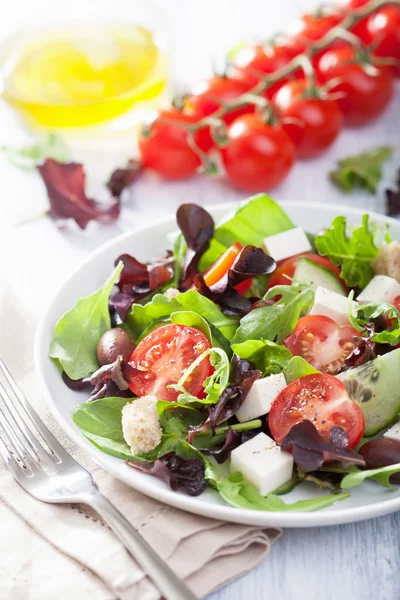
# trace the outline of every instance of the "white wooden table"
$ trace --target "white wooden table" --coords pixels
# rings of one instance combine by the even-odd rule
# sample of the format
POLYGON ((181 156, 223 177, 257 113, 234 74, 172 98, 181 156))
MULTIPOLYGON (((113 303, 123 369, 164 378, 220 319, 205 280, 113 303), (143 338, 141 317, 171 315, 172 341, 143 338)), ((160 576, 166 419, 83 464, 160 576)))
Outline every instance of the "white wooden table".
MULTIPOLYGON (((39 211, 47 205, 43 187, 35 174, 25 173, 11 167, 0 156, 0 244, 1 276, 6 277, 17 295, 30 298, 33 312, 40 316, 49 294, 68 274, 88 252, 110 237, 132 226, 141 224, 172 212, 183 200, 207 204, 243 198, 243 194, 236 192, 225 184, 198 177, 189 181, 165 184, 150 175, 137 182, 124 204, 123 217, 119 225, 101 229, 89 228, 86 235, 76 232, 60 232, 50 221, 43 219, 17 228, 12 224, 39 211)), ((303 530, 286 530, 264 563, 256 570, 212 596, 212 600, 247 600, 251 599, 294 600, 346 599, 397 600, 400 596, 400 516, 395 514, 387 517, 346 526, 303 530)), ((190 83, 209 72, 212 57, 217 56, 237 41, 253 34, 265 39, 298 13, 314 6, 313 0, 281 0, 277 2, 262 0, 167 0, 155 0, 154 4, 163 10, 173 50, 173 74, 176 81, 190 83)), ((380 144, 400 145, 400 88, 395 99, 383 117, 370 126, 360 130, 345 130, 329 152, 319 159, 297 164, 288 179, 272 194, 276 199, 311 200, 327 203, 341 203, 379 212, 383 210, 383 188, 394 179, 395 168, 400 166, 399 150, 386 170, 379 194, 373 196, 360 192, 347 196, 338 192, 328 181, 327 174, 338 158, 380 144)), ((23 20, 39 19, 47 0, 14 0, 0 20, 0 36, 4 35, 23 20)), ((7 108, 0 104, 0 144, 24 139, 24 134, 14 121, 7 108)), ((120 1, 129 15, 129 0, 120 1)), ((59 11, 64 10, 65 3, 59 4, 59 11)), ((97 10, 102 6, 103 2, 96 2, 97 10)))

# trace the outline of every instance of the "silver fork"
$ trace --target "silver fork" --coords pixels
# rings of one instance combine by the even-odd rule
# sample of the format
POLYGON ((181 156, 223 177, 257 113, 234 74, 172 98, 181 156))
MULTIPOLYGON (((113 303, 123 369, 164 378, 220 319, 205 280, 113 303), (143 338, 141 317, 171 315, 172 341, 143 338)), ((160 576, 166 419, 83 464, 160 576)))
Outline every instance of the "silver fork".
POLYGON ((90 506, 100 515, 122 542, 144 571, 152 580, 162 596, 167 600, 196 600, 196 596, 188 588, 174 573, 108 499, 101 494, 94 483, 91 474, 71 457, 50 432, 22 393, 1 358, 0 369, 9 385, 10 392, 0 381, 0 453, 13 476, 26 491, 40 501, 52 503, 81 503, 90 506))

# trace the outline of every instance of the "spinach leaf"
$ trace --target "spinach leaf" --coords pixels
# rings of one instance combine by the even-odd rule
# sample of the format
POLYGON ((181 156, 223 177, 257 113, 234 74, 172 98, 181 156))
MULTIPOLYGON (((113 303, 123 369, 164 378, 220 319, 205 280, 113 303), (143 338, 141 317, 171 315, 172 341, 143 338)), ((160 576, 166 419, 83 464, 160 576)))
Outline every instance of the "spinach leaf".
POLYGON ((73 380, 84 378, 98 369, 99 365, 96 354, 97 344, 102 334, 111 327, 110 315, 108 305, 109 297, 114 284, 122 270, 124 264, 120 262, 101 288, 87 297, 79 299, 73 308, 66 312, 56 324, 54 337, 51 343, 49 356, 58 360, 66 374, 73 380))
POLYGON ((250 340, 268 340, 280 343, 292 332, 301 314, 312 304, 314 297, 314 291, 299 283, 294 282, 289 286, 276 286, 270 289, 265 296, 266 301, 267 300, 279 295, 281 296, 280 300, 271 305, 259 308, 252 311, 241 319, 240 324, 232 340, 232 344, 238 344, 250 340))
POLYGON ((320 255, 328 257, 336 266, 341 267, 341 276, 349 287, 359 287, 363 288, 367 285, 374 275, 371 264, 378 255, 378 249, 375 243, 375 229, 370 226, 368 213, 363 216, 361 225, 353 230, 349 237, 346 233, 346 225, 347 221, 345 217, 339 216, 334 219, 330 228, 315 238, 315 245, 320 255))
MULTIPOLYGON (((349 493, 332 494, 295 502, 291 504, 284 503, 284 500, 274 493, 270 493, 265 497, 259 494, 255 487, 245 481, 241 473, 236 472, 230 474, 228 478, 221 480, 214 480, 214 484, 227 504, 239 508, 276 512, 288 512, 292 511, 307 512, 318 510, 324 508, 349 497, 349 493)), ((206 475, 210 476, 210 472, 206 470, 206 475)))
POLYGON ((127 320, 128 325, 133 335, 137 337, 141 335, 145 329, 149 327, 153 322, 163 318, 169 318, 171 314, 180 311, 191 311, 196 313, 205 319, 217 329, 230 341, 232 338, 238 326, 238 318, 225 316, 214 303, 200 294, 195 290, 190 290, 181 294, 174 298, 168 299, 162 294, 156 294, 151 301, 144 305, 138 304, 133 304, 132 308, 127 320))
POLYGON ((217 241, 228 247, 238 240, 245 245, 249 245, 260 246, 264 238, 287 230, 294 227, 293 223, 277 203, 265 194, 259 194, 248 199, 237 210, 233 216, 227 218, 223 223, 219 224, 215 230, 214 236, 217 241))
POLYGON ((400 472, 400 462, 399 464, 391 465, 375 469, 363 470, 356 471, 348 474, 342 479, 341 486, 342 489, 349 489, 357 486, 361 484, 368 478, 373 479, 383 486, 390 489, 396 489, 389 481, 390 477, 396 473, 400 472))
POLYGON ((273 374, 281 373, 288 365, 292 357, 291 352, 285 347, 268 340, 246 340, 246 341, 232 345, 232 351, 241 358, 249 360, 254 364, 255 368, 261 371, 264 377, 273 374))
POLYGON ((303 358, 299 356, 293 356, 286 366, 283 371, 286 379, 287 384, 289 384, 297 379, 310 374, 318 373, 320 372, 313 367, 303 358))

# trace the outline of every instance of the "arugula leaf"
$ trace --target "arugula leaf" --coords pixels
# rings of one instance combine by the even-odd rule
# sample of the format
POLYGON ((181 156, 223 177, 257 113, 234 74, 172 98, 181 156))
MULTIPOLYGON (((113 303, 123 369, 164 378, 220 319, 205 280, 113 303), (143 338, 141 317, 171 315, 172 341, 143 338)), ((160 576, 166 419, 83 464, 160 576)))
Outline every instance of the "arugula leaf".
POLYGON ((165 454, 172 451, 177 451, 177 446, 184 442, 188 427, 198 424, 204 417, 194 409, 190 407, 183 407, 164 401, 157 401, 157 408, 163 433, 159 446, 149 453, 138 456, 133 455, 123 436, 122 427, 122 409, 127 403, 133 400, 129 398, 110 397, 77 405, 74 409, 73 416, 73 421, 90 441, 105 453, 126 460, 145 461, 153 461, 165 454))
POLYGON ((26 170, 33 169, 47 158, 51 158, 60 162, 68 162, 70 155, 69 150, 62 138, 53 132, 49 132, 34 144, 21 147, 3 146, 2 149, 6 154, 9 161, 15 166, 26 170))
POLYGON ((277 203, 265 194, 258 194, 245 201, 236 211, 234 215, 226 219, 216 227, 214 234, 215 239, 226 246, 231 246, 234 242, 239 241, 244 245, 249 245, 260 246, 264 238, 277 233, 285 231, 294 227, 293 223, 277 203))
POLYGON ((349 237, 346 234, 346 218, 340 215, 334 219, 330 228, 315 238, 316 247, 320 255, 326 256, 337 266, 341 267, 341 276, 349 287, 359 287, 363 288, 367 285, 374 275, 371 264, 378 254, 378 249, 375 244, 373 228, 370 228, 368 214, 364 214, 361 226, 354 229, 349 237))
POLYGON ((375 319, 382 315, 384 315, 391 320, 391 326, 382 331, 374 332, 371 338, 374 342, 382 344, 389 344, 396 347, 400 342, 400 313, 392 304, 384 302, 371 302, 356 307, 355 312, 349 311, 349 318, 352 324, 361 334, 368 330, 367 326, 375 319))
POLYGON ((232 340, 232 344, 238 344, 250 340, 268 340, 280 343, 292 332, 301 314, 306 311, 313 301, 314 297, 314 291, 301 284, 294 282, 289 286, 275 286, 268 291, 264 298, 267 300, 279 295, 281 296, 280 300, 271 305, 263 307, 253 310, 241 319, 240 324, 232 340))
POLYGON ((241 358, 249 360, 254 364, 255 368, 261 371, 264 377, 273 374, 282 373, 289 363, 292 357, 291 352, 285 347, 268 340, 247 340, 241 343, 232 344, 232 351, 241 358))
POLYGON ((299 356, 293 356, 286 366, 283 371, 286 379, 287 384, 289 384, 297 379, 307 375, 317 373, 321 373, 313 367, 303 358, 299 356))
POLYGON ((334 184, 347 193, 357 187, 366 189, 372 193, 376 192, 378 184, 382 177, 382 164, 393 154, 393 148, 386 146, 381 146, 362 153, 358 155, 351 156, 338 161, 339 167, 335 170, 331 171, 329 175, 334 184))
POLYGON ((295 502, 291 504, 284 503, 284 500, 274 493, 270 493, 265 497, 261 496, 254 486, 245 482, 243 475, 240 472, 230 473, 228 479, 213 481, 225 502, 230 505, 239 508, 277 512, 288 512, 293 511, 308 512, 318 510, 324 508, 349 497, 349 493, 332 494, 295 502))
POLYGON ((230 371, 230 363, 227 355, 221 348, 210 348, 204 352, 185 370, 177 384, 173 384, 168 386, 182 393, 178 396, 178 402, 185 405, 192 402, 204 404, 215 404, 219 399, 222 393, 229 383, 230 371), (185 389, 184 385, 187 380, 200 363, 208 356, 214 369, 213 373, 204 381, 204 387, 205 397, 201 399, 192 395, 185 389))
POLYGON ((383 486, 389 489, 396 489, 389 481, 390 477, 396 473, 400 472, 400 463, 396 464, 374 469, 356 471, 348 474, 341 480, 341 489, 349 489, 357 486, 361 484, 368 478, 373 479, 383 486))
POLYGON ((231 340, 238 326, 238 318, 225 316, 214 303, 200 294, 195 290, 190 290, 182 294, 180 294, 175 298, 169 299, 162 294, 156 294, 151 301, 144 305, 138 304, 133 304, 127 319, 127 323, 132 334, 136 337, 140 336, 146 328, 156 321, 163 318, 169 318, 171 314, 180 311, 191 311, 196 313, 205 319, 216 328, 229 340, 231 340))
POLYGON ((111 324, 108 303, 111 291, 123 268, 123 264, 121 261, 100 289, 88 296, 78 300, 73 308, 66 312, 57 323, 55 329, 55 334, 50 346, 49 356, 58 360, 68 377, 74 380, 84 378, 98 369, 99 365, 96 352, 98 342, 102 334, 107 330, 111 328, 111 324))

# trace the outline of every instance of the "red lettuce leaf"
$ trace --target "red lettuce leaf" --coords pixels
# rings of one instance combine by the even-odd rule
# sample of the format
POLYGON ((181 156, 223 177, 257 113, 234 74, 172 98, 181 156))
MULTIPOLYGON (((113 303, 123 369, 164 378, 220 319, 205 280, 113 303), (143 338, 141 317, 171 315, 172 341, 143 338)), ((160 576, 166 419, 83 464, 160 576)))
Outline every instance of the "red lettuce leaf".
POLYGON ((234 287, 243 282, 258 276, 268 275, 276 269, 276 264, 272 257, 268 256, 262 249, 251 245, 246 245, 243 249, 230 270, 217 282, 211 286, 207 286, 202 275, 199 274, 195 275, 193 282, 199 292, 219 305, 221 311, 228 315, 243 315, 247 313, 251 310, 254 299, 243 298, 234 287))
POLYGON ((128 465, 140 471, 157 477, 169 485, 173 491, 182 490, 192 496, 198 496, 206 489, 207 485, 205 478, 205 469, 203 463, 197 459, 186 459, 181 457, 173 452, 170 452, 153 462, 128 461, 128 465))
POLYGON ((116 198, 120 197, 125 188, 132 184, 138 177, 142 170, 142 166, 140 162, 132 159, 129 159, 126 166, 122 168, 115 169, 111 175, 106 185, 112 196, 116 198))
MULTIPOLYGON (((133 257, 128 254, 123 254, 117 258, 115 262, 116 266, 120 260, 124 265, 117 285, 120 291, 111 295, 109 303, 113 324, 115 324, 115 315, 116 313, 121 321, 125 322, 129 311, 133 303, 142 299, 172 279, 173 273, 172 268, 161 262, 153 265, 146 265, 138 261, 133 257)), ((169 262, 169 256, 164 260, 169 262)))
POLYGON ((400 169, 398 172, 396 183, 397 189, 388 189, 385 191, 386 197, 386 215, 394 217, 399 216, 400 212, 400 169))
POLYGON ((46 187, 50 204, 50 208, 47 214, 54 220, 63 220, 72 218, 81 229, 85 229, 88 223, 93 220, 107 225, 117 220, 120 214, 120 203, 119 198, 115 198, 107 205, 98 202, 86 196, 85 189, 86 178, 82 164, 76 163, 61 163, 48 158, 43 164, 37 167, 46 187))
POLYGON ((216 461, 220 464, 224 463, 229 458, 231 451, 256 435, 261 432, 262 428, 259 428, 241 432, 236 432, 230 427, 228 428, 223 444, 212 448, 199 448, 199 451, 203 454, 213 456, 216 461))
POLYGON ((217 404, 209 408, 209 414, 207 418, 203 423, 196 427, 189 428, 187 439, 189 444, 199 432, 207 432, 212 431, 220 424, 231 418, 242 405, 254 382, 257 379, 262 375, 261 371, 255 369, 253 363, 244 359, 240 359, 237 355, 234 355, 232 361, 233 372, 232 379, 232 383, 223 391, 217 404))
POLYGON ((185 257, 181 279, 179 286, 181 291, 188 290, 192 285, 194 276, 198 273, 198 264, 201 257, 208 248, 214 233, 214 222, 210 214, 203 208, 195 204, 183 204, 178 208, 176 216, 178 225, 182 233, 187 245, 187 252, 185 257))
POLYGON ((338 426, 334 426, 330 432, 330 440, 321 436, 313 424, 309 420, 305 420, 295 425, 294 425, 285 438, 282 444, 282 450, 290 452, 293 456, 294 461, 296 465, 306 472, 310 472, 319 469, 325 462, 340 462, 343 466, 347 466, 351 464, 364 466, 365 462, 361 455, 348 448, 347 436, 344 430, 338 426))

